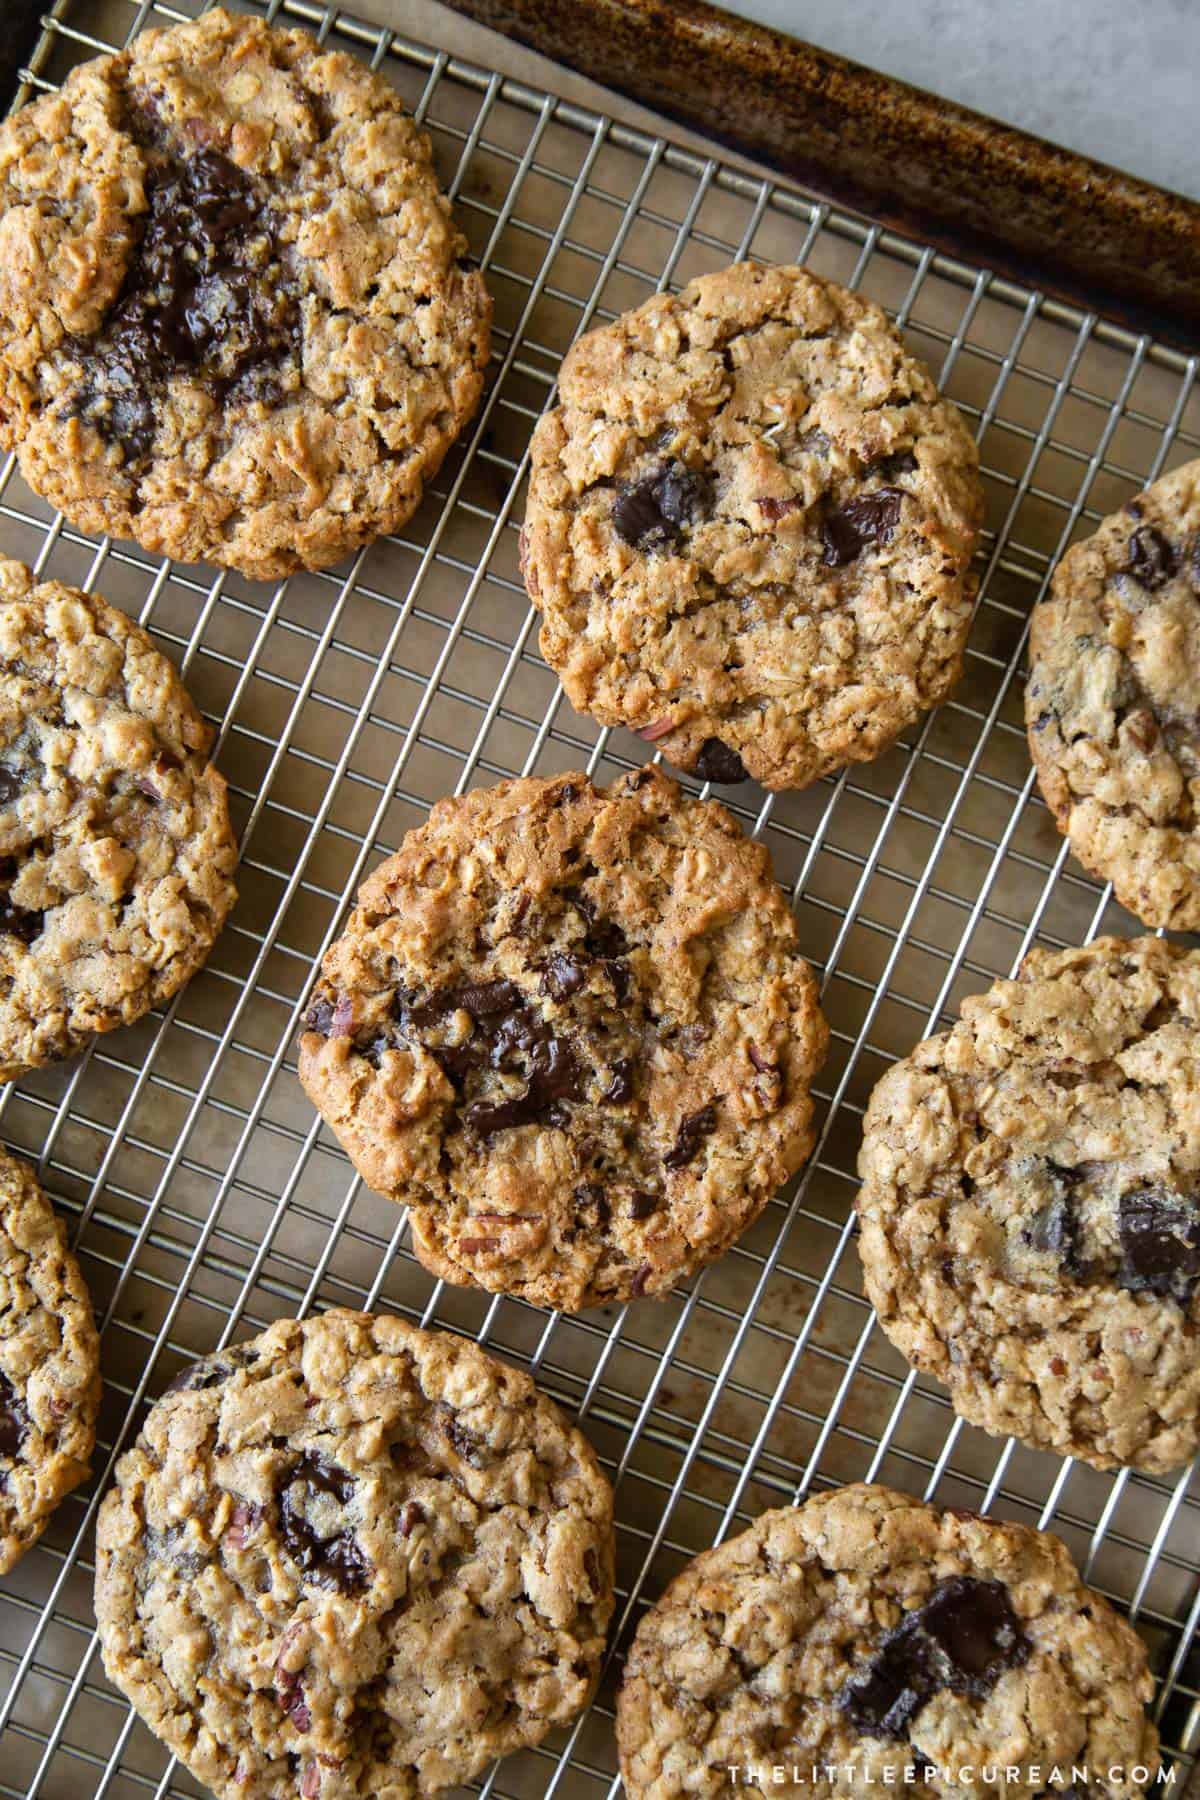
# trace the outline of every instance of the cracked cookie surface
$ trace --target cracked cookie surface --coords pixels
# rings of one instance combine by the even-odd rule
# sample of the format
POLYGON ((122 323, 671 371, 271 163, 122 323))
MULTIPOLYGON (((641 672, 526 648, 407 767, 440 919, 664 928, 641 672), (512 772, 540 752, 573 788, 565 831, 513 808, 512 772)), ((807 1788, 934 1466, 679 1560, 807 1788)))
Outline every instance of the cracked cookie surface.
POLYGON ((41 1535, 60 1500, 87 1478, 100 1396, 99 1347, 88 1290, 63 1228, 29 1166, 0 1150, 0 1574, 8 1571, 41 1535))
POLYGON ((396 1318, 334 1311, 301 1322, 289 1321, 187 1368, 152 1409, 134 1447, 122 1457, 98 1519, 96 1607, 106 1671, 153 1730, 220 1800, 402 1800, 468 1782, 496 1756, 535 1743, 583 1709, 597 1677, 612 1605, 612 1493, 587 1442, 528 1378, 450 1333, 421 1331, 396 1318))
POLYGON ((1162 478, 1065 555, 1054 573, 1050 595, 1032 613, 1026 709, 1029 742, 1043 796, 1076 856, 1089 872, 1112 883, 1118 900, 1148 926, 1196 931, 1200 923, 1200 468, 1198 459, 1162 478))
POLYGON ((261 579, 328 564, 407 520, 479 397, 489 344, 491 303, 438 186, 429 144, 383 76, 303 33, 213 9, 199 20, 141 34, 128 51, 76 67, 60 91, 35 101, 0 129, 0 443, 16 451, 28 483, 85 531, 112 533, 185 561, 207 559, 261 579))
POLYGON ((810 1086, 827 1038, 812 971, 800 954, 794 918, 770 872, 769 858, 717 803, 693 801, 656 769, 642 769, 603 791, 581 774, 513 781, 444 802, 365 883, 345 933, 326 956, 300 1042, 300 1081, 370 1186, 409 1206, 415 1249, 435 1275, 568 1310, 665 1291, 725 1249, 754 1219, 812 1145, 810 1086))
POLYGON ((202 966, 233 902, 236 856, 223 779, 207 760, 212 736, 172 667, 138 626, 100 599, 54 581, 36 582, 26 566, 0 556, 0 1081, 81 1050, 95 1034, 132 1022, 169 997, 202 966))
POLYGON ((1195 1073, 1200 1037, 1200 954, 1156 939, 1109 939, 1063 953, 1031 952, 1018 976, 964 1002, 958 1025, 923 1044, 882 1078, 868 1106, 860 1162, 860 1247, 866 1288, 884 1330, 911 1363, 947 1384, 956 1409, 972 1423, 1096 1465, 1166 1472, 1190 1458, 1200 1444, 1200 1096, 1195 1073))
POLYGON ((679 296, 663 295, 580 340, 566 356, 558 379, 561 402, 535 430, 521 561, 529 595, 543 615, 541 646, 574 706, 609 725, 626 725, 655 743, 673 764, 720 783, 752 776, 772 788, 801 787, 842 765, 879 756, 914 719, 944 698, 959 677, 971 610, 968 571, 982 513, 977 451, 966 426, 877 306, 802 269, 741 264, 693 281, 679 296))
POLYGON ((1153 1691, 1144 1644, 1104 1599, 1084 1586, 1063 1543, 1047 1533, 954 1510, 942 1511, 881 1487, 856 1484, 761 1516, 750 1528, 690 1563, 641 1622, 627 1659, 616 1719, 622 1771, 629 1800, 670 1800, 670 1796, 794 1790, 827 1794, 903 1784, 894 1772, 910 1768, 917 1793, 1036 1794, 1044 1791, 1049 1768, 1086 1765, 1112 1800, 1133 1800, 1158 1767, 1157 1734, 1143 1710, 1153 1691), (809 1776, 813 1767, 851 1764, 860 1772, 856 1782, 809 1776), (977 1772, 969 1783, 954 1778, 964 1767, 977 1772))

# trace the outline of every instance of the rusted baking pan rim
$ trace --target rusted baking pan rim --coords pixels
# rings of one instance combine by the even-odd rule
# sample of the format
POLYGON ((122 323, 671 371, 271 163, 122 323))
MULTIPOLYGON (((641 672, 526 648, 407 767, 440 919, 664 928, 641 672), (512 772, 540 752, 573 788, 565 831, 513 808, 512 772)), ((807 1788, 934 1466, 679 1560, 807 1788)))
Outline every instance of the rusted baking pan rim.
POLYGON ((734 17, 703 0, 451 0, 458 10, 627 96, 886 224, 913 233, 954 256, 967 257, 1189 350, 1200 348, 1200 204, 767 28, 734 17))

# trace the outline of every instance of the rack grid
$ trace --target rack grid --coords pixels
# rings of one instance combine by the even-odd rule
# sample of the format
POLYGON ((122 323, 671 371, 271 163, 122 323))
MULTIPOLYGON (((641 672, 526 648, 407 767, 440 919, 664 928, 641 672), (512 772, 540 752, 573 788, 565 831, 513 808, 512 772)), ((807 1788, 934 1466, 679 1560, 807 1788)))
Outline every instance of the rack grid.
MULTIPOLYGON (((619 1601, 605 1684, 579 1725, 489 1772, 483 1793, 585 1800, 614 1790, 613 1677, 639 1614, 691 1554, 805 1492, 863 1477, 1058 1531, 1094 1584, 1137 1621, 1157 1675, 1156 1711, 1181 1784, 1200 1746, 1200 1494, 1193 1477, 1106 1476, 961 1426, 938 1387, 914 1377, 875 1327, 862 1293, 849 1214, 862 1109, 880 1072, 1038 942, 1056 947, 1137 925, 1069 860, 1034 786, 1020 720, 1026 619, 1062 549, 1163 468, 1200 451, 1196 361, 787 186, 726 165, 309 0, 272 0, 267 16, 305 25, 385 71, 432 134, 442 176, 497 302, 493 357, 484 403, 412 522, 338 569, 270 586, 161 562, 124 543, 84 538, 32 496, 9 458, 0 471, 0 545, 40 572, 101 592, 149 628, 215 726, 241 844, 240 902, 208 965, 167 1009, 2 1092, 0 1136, 31 1159, 68 1222, 102 1322, 105 1393, 93 1481, 70 1498, 0 1591, 0 1795, 126 1800, 202 1793, 103 1678, 91 1611, 94 1513, 115 1458, 180 1365, 285 1315, 331 1304, 390 1308, 415 1322, 457 1329, 523 1366, 582 1423, 617 1487, 619 1601), (638 740, 573 714, 541 658, 516 563, 528 438, 572 338, 658 290, 746 254, 809 264, 884 303, 978 432, 988 498, 980 593, 964 680, 952 699, 883 758, 791 795, 727 788, 720 796, 770 849, 821 982, 833 1039, 819 1090, 821 1139, 810 1165, 722 1260, 671 1298, 567 1318, 432 1281, 410 1253, 405 1214, 363 1187, 298 1090, 294 1039, 313 970, 365 875, 439 797, 510 775, 583 768, 602 781, 644 760, 638 740)), ((204 8, 145 0, 55 0, 17 102, 58 83, 73 63, 204 8)))

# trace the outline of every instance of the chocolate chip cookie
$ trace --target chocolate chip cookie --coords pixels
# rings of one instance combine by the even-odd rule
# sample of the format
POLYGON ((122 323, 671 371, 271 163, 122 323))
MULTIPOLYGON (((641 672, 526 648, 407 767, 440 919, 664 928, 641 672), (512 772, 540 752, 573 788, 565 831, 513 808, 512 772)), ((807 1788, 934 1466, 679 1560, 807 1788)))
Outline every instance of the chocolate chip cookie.
POLYGON ((744 263, 701 278, 676 296, 665 294, 579 340, 562 363, 559 404, 536 428, 521 560, 529 594, 543 616, 541 647, 576 708, 654 741, 671 762, 716 783, 754 777, 771 788, 802 787, 842 765, 877 757, 917 716, 943 699, 959 677, 971 610, 968 571, 983 510, 976 449, 966 426, 877 306, 804 270, 744 263))
POLYGON ((88 1291, 63 1229, 33 1173, 25 1163, 0 1150, 0 1574, 8 1571, 41 1535, 60 1500, 87 1478, 100 1397, 99 1346, 88 1291))
POLYGON ((1088 871, 1112 883, 1119 901, 1150 927, 1200 929, 1200 489, 1200 459, 1158 481, 1065 555, 1054 574, 1050 595, 1032 614, 1026 712, 1030 748, 1043 795, 1076 856, 1088 871))
POLYGON ((891 1788, 950 1796, 964 1792, 1021 1795, 1081 1791, 1047 1786, 1050 1769, 1089 1768, 1091 1782, 1114 1800, 1131 1800, 1152 1782, 1159 1765, 1157 1733, 1143 1710, 1153 1691, 1145 1646, 1103 1598, 1083 1585, 1062 1542, 1047 1533, 958 1511, 942 1511, 881 1487, 856 1484, 762 1516, 748 1530, 691 1562, 642 1621, 627 1660, 617 1719, 621 1767, 629 1800, 787 1789, 821 1795, 891 1788))
POLYGON ((1200 1443, 1200 953, 1150 938, 1131 942, 1110 938, 1067 953, 1031 953, 1018 975, 965 1002, 956 1027, 924 1043, 883 1077, 868 1104, 860 1163, 861 1254, 867 1291, 886 1333, 914 1366, 945 1381, 956 1409, 972 1423, 1093 1464, 1165 1472, 1191 1458, 1200 1443))
POLYGON ((214 8, 197 21, 143 33, 126 52, 88 62, 0 129, 0 444, 17 450, 28 483, 83 530, 110 533, 186 561, 207 559, 261 579, 328 564, 406 521, 479 397, 489 344, 490 302, 438 186, 430 145, 383 76, 305 34, 214 8))
POLYGON ((300 1038, 300 1080, 366 1181, 410 1208, 414 1248, 437 1276, 572 1311, 611 1300, 661 1293, 727 1248, 803 1160, 812 1142, 810 1085, 827 1041, 813 974, 799 952, 795 923, 761 846, 749 842, 723 807, 686 798, 675 783, 649 767, 602 791, 581 774, 513 781, 444 802, 364 884, 345 934, 328 952, 300 1038))
POLYGON ((450 1333, 420 1331, 395 1318, 333 1310, 319 1318, 280 1321, 259 1337, 187 1369, 152 1409, 134 1448, 121 1458, 97 1525, 96 1607, 105 1669, 149 1726, 219 1800, 352 1800, 425 1796, 473 1779, 494 1757, 540 1741, 583 1709, 597 1678, 613 1601, 612 1493, 588 1443, 528 1378, 450 1333))
POLYGON ((224 780, 208 762, 211 734, 168 662, 139 627, 101 600, 54 581, 37 582, 24 565, 0 556, 0 1080, 79 1051, 97 1033, 132 1022, 169 997, 202 965, 234 900, 235 845, 229 821, 224 780))

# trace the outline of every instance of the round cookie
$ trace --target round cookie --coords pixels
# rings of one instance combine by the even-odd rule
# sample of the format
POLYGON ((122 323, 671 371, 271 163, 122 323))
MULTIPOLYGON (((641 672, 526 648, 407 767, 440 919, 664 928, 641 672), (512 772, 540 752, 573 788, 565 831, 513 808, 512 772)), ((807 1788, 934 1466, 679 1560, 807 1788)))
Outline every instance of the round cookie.
POLYGON ((8 1571, 42 1534, 59 1501, 88 1477, 100 1397, 99 1344, 87 1288, 67 1236, 30 1167, 0 1149, 0 1574, 8 1571))
POLYGON ((171 667, 144 631, 100 599, 53 581, 37 582, 24 565, 0 556, 0 1080, 75 1053, 100 1032, 132 1022, 169 997, 202 965, 234 900, 235 845, 228 816, 225 781, 208 762, 211 734, 171 667))
POLYGON ((76 67, 60 91, 33 102, 0 129, 0 445, 16 449, 26 481, 83 530, 120 536, 185 561, 207 559, 262 579, 326 565, 406 521, 479 397, 489 349, 490 301, 437 183, 430 145, 384 77, 299 30, 284 30, 216 7, 199 20, 141 34, 129 50, 76 67))
POLYGON ((1118 900, 1148 926, 1188 930, 1200 929, 1200 465, 1198 459, 1162 478, 1065 555, 1055 571, 1049 596, 1032 613, 1026 711, 1029 742, 1042 794, 1075 855, 1089 872, 1112 883, 1118 900))
POLYGON ((1104 1468, 1129 1466, 1161 1474, 1190 1459, 1200 1442, 1200 953, 1151 938, 1129 942, 1110 938, 1058 954, 1031 952, 1018 975, 967 1001, 955 1028, 920 1045, 881 1079, 867 1109, 859 1168, 860 1248, 866 1289, 885 1332, 913 1365, 947 1384, 956 1410, 974 1424, 1104 1468))
POLYGON ((955 1510, 943 1511, 882 1487, 857 1484, 760 1517, 748 1530, 694 1559, 643 1619, 628 1656, 616 1715, 621 1768, 629 1800, 788 1790, 825 1795, 887 1788, 951 1797, 962 1793, 1035 1796, 1046 1790, 1050 1769, 1086 1766, 1111 1800, 1131 1800, 1152 1783, 1159 1765, 1157 1733, 1143 1710, 1153 1691, 1144 1644, 1102 1597, 1084 1587, 1063 1543, 1049 1534, 955 1510))
POLYGON ((754 777, 770 788, 803 787, 842 765, 875 758, 958 681, 971 612, 968 571, 983 511, 977 452, 966 425, 876 305, 802 269, 743 263, 694 281, 678 295, 663 294, 577 342, 561 365, 558 406, 535 429, 521 562, 529 595, 543 615, 541 648, 577 709, 651 739, 675 765, 719 783, 754 777))
POLYGON ((363 886, 345 933, 327 954, 300 1039, 299 1078, 368 1184, 409 1207, 416 1254, 436 1276, 569 1311, 666 1290, 729 1247, 812 1146, 810 1085, 827 1043, 813 974, 799 952, 795 922, 762 847, 747 840, 724 807, 687 798, 673 781, 650 767, 599 790, 583 775, 518 780, 442 802, 363 886))
POLYGON ((96 1608, 105 1669, 149 1726, 219 1800, 356 1800, 365 1795, 407 1800, 468 1782, 496 1756, 537 1743, 584 1708, 597 1679, 613 1600, 612 1493, 588 1443, 528 1378, 451 1333, 419 1331, 396 1318, 333 1310, 317 1318, 280 1321, 258 1338, 198 1362, 153 1406, 134 1448, 123 1456, 97 1522, 96 1608))

